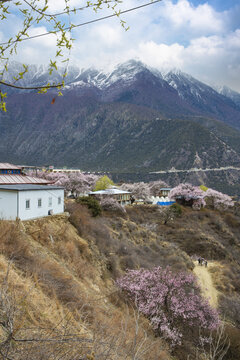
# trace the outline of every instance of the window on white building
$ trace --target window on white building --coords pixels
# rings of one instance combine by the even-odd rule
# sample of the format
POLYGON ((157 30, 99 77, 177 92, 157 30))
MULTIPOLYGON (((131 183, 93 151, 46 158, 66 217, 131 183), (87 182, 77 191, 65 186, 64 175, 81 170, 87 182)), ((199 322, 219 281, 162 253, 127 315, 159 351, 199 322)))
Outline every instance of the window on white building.
POLYGON ((27 200, 26 201, 26 209, 30 209, 30 199, 29 199, 27 200))
POLYGON ((58 203, 60 206, 61 202, 61 197, 58 197, 58 203))
POLYGON ((49 197, 48 200, 48 205, 49 207, 52 206, 52 197, 49 197))
POLYGON ((42 199, 40 197, 38 200, 38 206, 39 208, 42 207, 42 199))

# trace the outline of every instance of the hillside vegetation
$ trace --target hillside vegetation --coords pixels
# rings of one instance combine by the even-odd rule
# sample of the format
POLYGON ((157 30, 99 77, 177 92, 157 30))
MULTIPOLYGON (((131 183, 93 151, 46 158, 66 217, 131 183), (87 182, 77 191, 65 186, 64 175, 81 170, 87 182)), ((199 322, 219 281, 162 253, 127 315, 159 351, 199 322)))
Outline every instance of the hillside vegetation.
MULTIPOLYGON (((148 320, 139 313, 135 307, 115 285, 115 280, 124 274, 127 269, 162 267, 170 266, 173 272, 186 271, 192 273, 197 266, 194 261, 197 255, 207 259, 211 265, 206 270, 211 280, 211 286, 217 293, 217 307, 225 324, 224 333, 227 337, 227 341, 222 340, 225 350, 230 341, 228 352, 223 359, 230 360, 240 359, 240 350, 239 346, 240 330, 240 220, 238 207, 230 212, 223 213, 206 209, 196 212, 188 208, 182 208, 181 212, 172 211, 170 215, 166 211, 154 206, 130 206, 123 213, 105 211, 102 215, 94 218, 83 205, 70 201, 67 206, 70 216, 54 216, 37 220, 18 222, 0 221, 0 277, 1 281, 0 304, 0 353, 3 359, 119 359, 198 360, 211 358, 202 356, 209 351, 208 345, 203 345, 200 358, 193 333, 184 339, 182 345, 173 347, 153 330, 148 320)), ((205 296, 209 295, 205 288, 205 296)))
POLYGON ((122 172, 144 172, 155 171, 172 168, 187 169, 194 167, 210 168, 233 165, 238 166, 240 162, 239 149, 240 133, 223 123, 205 118, 186 117, 181 121, 177 115, 170 120, 161 111, 138 105, 119 102, 103 104, 97 101, 94 97, 78 95, 75 93, 69 92, 52 107, 51 100, 54 95, 50 94, 43 96, 33 94, 13 96, 9 98, 9 110, 4 116, 0 114, 0 129, 4 135, 0 150, 1 157, 13 162, 19 162, 34 163, 39 165, 51 163, 57 166, 78 166, 86 170, 122 172), (196 155, 200 162, 196 162, 196 155))

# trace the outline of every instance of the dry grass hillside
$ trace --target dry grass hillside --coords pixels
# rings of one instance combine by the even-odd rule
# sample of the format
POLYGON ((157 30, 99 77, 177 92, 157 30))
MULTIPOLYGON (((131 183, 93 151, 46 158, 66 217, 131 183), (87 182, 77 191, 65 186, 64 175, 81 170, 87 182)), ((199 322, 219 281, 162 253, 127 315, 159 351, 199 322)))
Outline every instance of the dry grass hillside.
POLYGON ((93 359, 178 360, 191 359, 195 360, 208 359, 199 356, 194 345, 194 339, 189 338, 180 346, 173 348, 165 341, 156 335, 145 318, 138 314, 133 305, 126 301, 115 286, 114 282, 127 268, 134 269, 141 267, 147 268, 170 265, 175 271, 183 270, 191 272, 195 267, 194 256, 203 256, 212 263, 207 270, 211 280, 211 285, 217 292, 217 305, 225 324, 225 333, 230 341, 230 346, 224 360, 240 360, 240 219, 237 209, 229 214, 204 210, 197 213, 185 207, 179 212, 144 206, 126 208, 126 213, 104 212, 101 216, 93 218, 86 208, 79 204, 71 202, 67 205, 70 216, 55 216, 42 219, 22 222, 12 222, 0 221, 0 278, 1 282, 0 305, 0 355, 2 359, 61 359, 68 360, 93 359))

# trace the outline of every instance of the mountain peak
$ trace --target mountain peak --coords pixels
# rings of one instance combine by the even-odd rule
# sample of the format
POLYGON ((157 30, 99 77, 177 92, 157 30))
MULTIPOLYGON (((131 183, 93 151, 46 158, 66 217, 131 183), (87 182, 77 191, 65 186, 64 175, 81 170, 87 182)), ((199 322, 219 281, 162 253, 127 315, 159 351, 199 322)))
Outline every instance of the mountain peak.
POLYGON ((133 59, 132 59, 122 63, 121 63, 115 66, 114 70, 111 73, 122 77, 123 76, 127 74, 129 75, 130 74, 131 78, 137 74, 138 73, 147 69, 147 66, 140 61, 133 59))
POLYGON ((236 91, 232 90, 232 89, 225 85, 223 86, 214 86, 214 87, 218 93, 222 95, 231 99, 235 104, 236 105, 240 108, 240 93, 236 91))
POLYGON ((122 63, 117 64, 115 68, 123 67, 123 68, 131 70, 136 68, 141 69, 141 68, 145 68, 147 67, 144 63, 139 60, 135 59, 130 59, 122 63))
POLYGON ((178 68, 163 68, 165 69, 161 69, 161 72, 163 76, 167 76, 169 74, 180 75, 185 74, 178 68))

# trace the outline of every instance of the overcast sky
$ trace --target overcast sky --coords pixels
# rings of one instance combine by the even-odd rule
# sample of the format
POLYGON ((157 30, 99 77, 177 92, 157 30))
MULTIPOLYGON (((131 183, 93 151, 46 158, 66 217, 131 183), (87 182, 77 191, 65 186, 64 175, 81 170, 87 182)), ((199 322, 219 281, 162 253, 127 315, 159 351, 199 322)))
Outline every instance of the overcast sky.
MULTIPOLYGON (((71 64, 83 67, 88 67, 92 66, 110 69, 116 64, 134 58, 138 59, 151 66, 160 69, 178 68, 209 84, 226 85, 240 92, 240 0, 164 0, 158 3, 124 15, 122 17, 130 27, 129 31, 124 31, 117 18, 106 20, 75 29, 72 34, 75 39, 71 55, 71 64)), ((56 41, 55 35, 28 41, 22 44, 16 59, 26 63, 47 63, 53 54, 56 41)), ((20 25, 21 19, 16 13, 9 17, 7 26, 2 21, 0 27, 0 38, 3 42, 10 34, 14 34, 20 25)), ((80 12, 76 17, 71 16, 71 21, 76 24, 109 14, 106 9, 96 14, 90 9, 80 12)), ((148 0, 124 0, 120 7, 123 10, 148 2, 148 0)), ((40 26, 36 24, 29 35, 45 32, 48 28, 45 23, 40 26)), ((51 0, 51 6, 49 11, 57 11, 61 9, 63 0, 51 0)), ((84 2, 80 0, 71 0, 70 3, 76 6, 84 2)), ((65 20, 68 25, 68 17, 65 20)))

